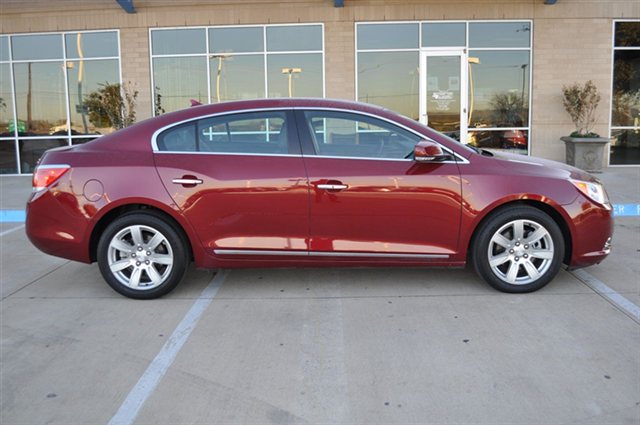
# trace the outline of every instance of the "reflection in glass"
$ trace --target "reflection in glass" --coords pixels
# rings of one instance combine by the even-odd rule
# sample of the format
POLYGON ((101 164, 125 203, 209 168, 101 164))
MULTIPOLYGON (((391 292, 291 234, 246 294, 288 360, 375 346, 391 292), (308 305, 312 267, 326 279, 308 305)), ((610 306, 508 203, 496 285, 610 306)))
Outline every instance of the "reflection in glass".
POLYGON ((314 53, 312 54, 288 54, 268 55, 267 60, 268 97, 323 97, 323 70, 322 55, 314 53))
POLYGON ((427 58, 427 77, 426 100, 428 121, 428 125, 433 129, 450 134, 460 131, 461 84, 461 56, 431 56, 427 58))
POLYGON ((0 174, 17 174, 17 166, 15 144, 14 140, 0 140, 0 174))
POLYGON ((186 108, 190 106, 190 100, 194 99, 202 103, 208 103, 206 57, 177 57, 175 58, 153 58, 153 68, 155 89, 154 93, 156 114, 165 112, 169 112, 186 108))
POLYGON ((528 126, 529 84, 529 51, 519 51, 469 51, 469 78, 470 82, 469 89, 470 106, 469 117, 469 127, 517 127, 528 126))
POLYGON ((615 27, 615 47, 640 47, 640 20, 635 22, 616 22, 615 27))
POLYGON ((71 135, 84 134, 107 134, 115 130, 98 117, 93 117, 84 106, 84 102, 91 93, 100 90, 104 85, 118 83, 119 81, 118 60, 71 61, 66 61, 69 96, 69 104, 71 123, 71 135))
POLYGON ((218 53, 241 52, 264 52, 263 31, 263 27, 238 27, 236 28, 213 28, 209 29, 209 46, 210 52, 218 53))
POLYGON ((422 23, 422 47, 436 47, 459 46, 466 46, 466 23, 422 23))
POLYGON ((10 71, 10 64, 0 64, 0 137, 13 136, 13 118, 12 95, 10 71))
POLYGON ((205 29, 173 29, 171 30, 154 30, 151 32, 152 44, 152 54, 156 55, 175 54, 183 54, 206 53, 206 38, 205 29))
POLYGON ((610 149, 610 163, 613 165, 625 165, 640 164, 640 129, 614 129, 612 132, 612 137, 610 149))
POLYGON ((61 60, 54 62, 26 63, 14 63, 15 92, 18 124, 18 130, 21 135, 47 135, 62 132, 66 134, 66 122, 65 91, 63 69, 64 64, 61 60), (23 127, 25 131, 21 131, 23 127))
POLYGON ((294 26, 272 26, 266 28, 267 46, 267 51, 271 52, 282 51, 307 51, 322 50, 322 27, 319 25, 304 25, 300 26, 296 25, 294 26))
POLYGON ((526 48, 530 47, 530 36, 531 30, 529 22, 473 22, 469 24, 469 47, 499 47, 503 48, 514 47, 522 47, 526 48))
POLYGON ((612 111, 612 126, 631 126, 640 127, 640 49, 636 50, 616 50, 614 54, 614 65, 612 111))
POLYGON ((117 32, 99 32, 77 33, 66 34, 65 38, 67 58, 81 58, 104 57, 118 57, 118 47, 117 32))
POLYGON ((83 137, 81 138, 72 138, 72 145, 77 145, 86 143, 97 139, 97 137, 83 137))
POLYGON ((9 53, 9 44, 8 37, 4 36, 0 36, 0 61, 9 61, 10 56, 9 53))
POLYGON ((524 130, 517 130, 512 130, 473 131, 469 131, 469 140, 468 144, 472 146, 497 150, 507 150, 510 152, 522 154, 527 154, 528 150, 528 132, 524 130))
POLYGON ((45 34, 43 35, 31 35, 11 36, 13 60, 46 59, 63 59, 62 34, 45 34))
POLYGON ((32 173, 38 160, 46 150, 54 148, 68 145, 67 138, 45 138, 43 139, 19 140, 19 148, 21 163, 21 169, 22 173, 32 173))
POLYGON ((264 81, 264 57, 262 54, 258 55, 244 55, 236 56, 228 54, 210 55, 211 89, 211 99, 212 103, 242 99, 261 98, 265 98, 264 81))
POLYGON ((408 48, 419 48, 419 27, 417 23, 399 23, 397 24, 363 24, 357 25, 357 49, 385 49, 408 48))
POLYGON ((358 53, 358 101, 370 103, 382 106, 417 120, 419 119, 418 95, 419 91, 419 74, 418 70, 419 52, 378 52, 358 53))

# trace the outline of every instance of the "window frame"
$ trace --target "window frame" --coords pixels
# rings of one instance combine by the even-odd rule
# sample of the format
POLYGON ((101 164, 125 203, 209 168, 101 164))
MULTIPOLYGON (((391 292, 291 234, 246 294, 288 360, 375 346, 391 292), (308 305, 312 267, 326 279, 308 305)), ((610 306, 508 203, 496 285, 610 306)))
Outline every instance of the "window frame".
MULTIPOLYGON (((112 32, 116 32, 117 50, 117 56, 104 56, 83 58, 84 61, 117 60, 118 64, 118 79, 117 83, 122 84, 122 55, 120 29, 116 28, 104 28, 106 29, 86 30, 52 31, 45 31, 22 33, 12 33, 0 34, 0 37, 7 37, 8 43, 8 60, 4 61, 0 60, 0 64, 8 64, 10 72, 11 104, 14 123, 18 121, 14 68, 13 64, 26 63, 42 63, 61 62, 65 64, 70 61, 77 61, 78 58, 67 56, 66 39, 67 34, 112 32), (13 49, 12 36, 30 36, 34 35, 58 35, 62 44, 62 57, 53 59, 13 59, 13 49)), ((14 141, 17 173, 1 174, 7 176, 13 176, 31 174, 22 172, 22 163, 20 153, 20 141, 34 140, 61 139, 66 140, 67 146, 73 146, 75 142, 84 140, 89 141, 104 135, 98 134, 71 135, 71 111, 69 93, 68 71, 66 66, 63 66, 64 96, 66 119, 67 135, 52 136, 50 135, 26 136, 19 137, 18 126, 14 125, 13 135, 9 137, 0 137, 0 141, 14 141)))

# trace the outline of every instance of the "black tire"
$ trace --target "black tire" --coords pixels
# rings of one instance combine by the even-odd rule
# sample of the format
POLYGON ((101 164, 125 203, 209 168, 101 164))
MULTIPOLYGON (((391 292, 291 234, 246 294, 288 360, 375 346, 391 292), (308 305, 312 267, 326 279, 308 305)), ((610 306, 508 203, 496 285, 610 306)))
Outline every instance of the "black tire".
POLYGON ((132 212, 119 217, 109 224, 99 239, 97 250, 97 259, 102 276, 115 291, 127 297, 137 299, 153 299, 165 295, 174 289, 183 278, 189 263, 189 252, 185 241, 178 230, 158 215, 148 212, 132 212), (135 239, 143 243, 135 243, 135 239))
POLYGON ((470 256, 477 273, 494 288, 507 293, 525 293, 535 291, 547 285, 556 275, 560 269, 564 256, 565 244, 562 232, 556 222, 544 212, 530 206, 510 206, 496 212, 487 218, 481 225, 473 241, 470 256))

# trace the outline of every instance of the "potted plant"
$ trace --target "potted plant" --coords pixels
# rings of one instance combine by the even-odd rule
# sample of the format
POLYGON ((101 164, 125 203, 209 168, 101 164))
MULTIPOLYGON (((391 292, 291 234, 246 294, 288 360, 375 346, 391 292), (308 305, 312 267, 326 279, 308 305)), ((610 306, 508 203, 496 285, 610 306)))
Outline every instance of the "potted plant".
POLYGON ((595 112, 601 98, 597 88, 590 79, 584 85, 577 83, 567 86, 563 86, 563 105, 577 129, 569 136, 562 137, 566 148, 566 163, 591 172, 602 172, 604 158, 610 139, 601 137, 592 131, 595 123, 595 112))

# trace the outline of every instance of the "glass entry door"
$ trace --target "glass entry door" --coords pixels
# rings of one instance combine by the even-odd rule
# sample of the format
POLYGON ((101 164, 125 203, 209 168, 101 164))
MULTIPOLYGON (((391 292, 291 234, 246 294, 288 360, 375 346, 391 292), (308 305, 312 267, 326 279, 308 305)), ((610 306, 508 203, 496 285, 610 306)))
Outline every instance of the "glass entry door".
POLYGON ((425 51, 421 52, 420 71, 421 76, 420 87, 420 122, 463 142, 467 142, 467 80, 466 55, 463 49, 458 50, 447 50, 425 51))

